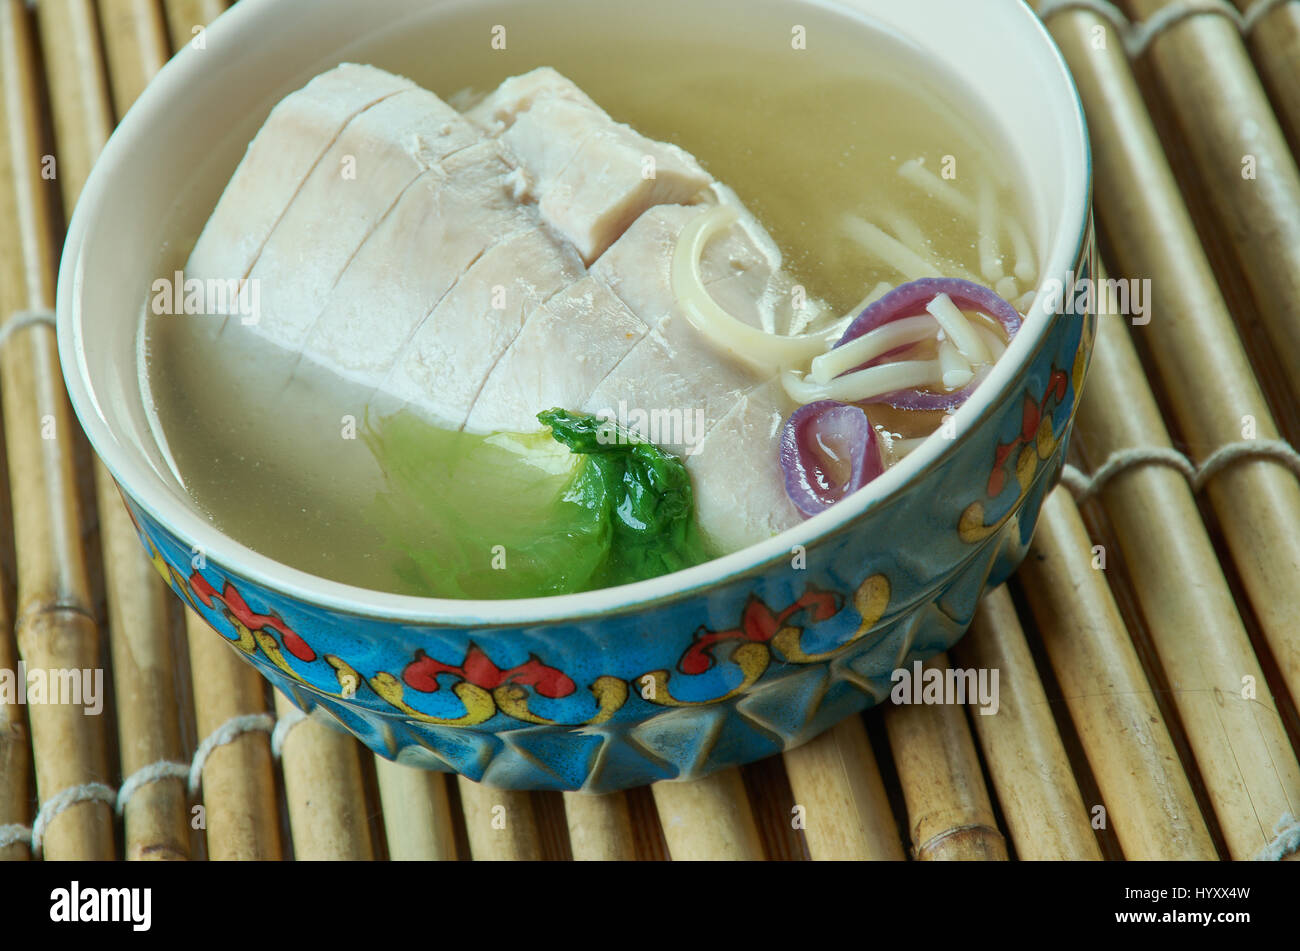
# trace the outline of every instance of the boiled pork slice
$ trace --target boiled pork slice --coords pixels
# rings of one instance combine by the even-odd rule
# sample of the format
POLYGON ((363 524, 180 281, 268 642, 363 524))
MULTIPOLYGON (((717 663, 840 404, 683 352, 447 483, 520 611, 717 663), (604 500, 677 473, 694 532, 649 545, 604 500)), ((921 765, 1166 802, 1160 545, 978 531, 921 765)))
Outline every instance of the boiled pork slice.
POLYGON ((501 137, 518 161, 526 177, 526 195, 537 200, 543 218, 573 243, 589 264, 602 254, 645 210, 659 204, 686 203, 695 198, 714 181, 687 152, 671 144, 652 141, 626 125, 614 121, 569 80, 547 67, 507 81, 468 113, 501 137))
MULTIPOLYGON (((372 234, 415 185, 417 197, 439 189, 451 177, 441 166, 457 152, 478 145, 495 153, 475 127, 431 93, 417 88, 387 98, 358 115, 343 131, 311 173, 273 231, 252 268, 249 279, 259 281, 261 318, 249 329, 277 345, 294 352, 302 349, 340 278, 372 234)), ((478 159, 467 166, 477 175, 484 162, 478 159)))
POLYGON ((426 319, 485 253, 513 235, 537 232, 536 216, 512 201, 500 184, 510 170, 502 160, 496 143, 480 142, 420 176, 361 245, 335 285, 301 346, 303 357, 331 367, 354 382, 372 385, 386 375, 426 319), (383 333, 374 332, 375 313, 385 314, 383 333))
POLYGON ((478 258, 411 335, 374 391, 371 402, 377 409, 408 404, 419 408, 430 421, 450 429, 462 429, 486 379, 533 313, 556 293, 580 280, 586 270, 574 249, 544 228, 534 227, 511 234, 478 258))
POLYGON ((779 381, 772 379, 750 389, 724 418, 711 428, 685 462, 696 487, 696 516, 702 532, 715 551, 731 552, 762 540, 800 523, 802 518, 786 494, 783 472, 777 463, 782 427, 792 408, 779 381))
POLYGON ((187 271, 216 279, 244 280, 265 243, 304 182, 351 121, 373 105, 397 93, 418 88, 407 79, 367 66, 345 64, 323 73, 276 105, 250 145, 192 251, 187 271))
POLYGON ((507 431, 526 432, 541 429, 535 414, 550 407, 582 408, 591 392, 617 365, 646 331, 645 324, 601 280, 589 275, 556 294, 533 313, 487 379, 469 415, 465 429, 475 432, 507 431))

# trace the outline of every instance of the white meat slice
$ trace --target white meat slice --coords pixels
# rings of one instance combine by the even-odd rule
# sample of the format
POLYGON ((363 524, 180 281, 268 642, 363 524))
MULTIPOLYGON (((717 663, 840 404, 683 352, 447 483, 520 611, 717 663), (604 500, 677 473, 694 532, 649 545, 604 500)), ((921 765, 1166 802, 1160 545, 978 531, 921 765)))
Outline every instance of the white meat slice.
POLYGON ((473 432, 511 431, 529 432, 541 429, 535 414, 554 407, 573 410, 582 406, 589 394, 647 331, 647 327, 604 283, 588 275, 555 295, 534 313, 488 377, 469 415, 464 429, 473 432))
MULTIPOLYGON (((372 385, 386 376, 423 322, 486 251, 512 233, 538 230, 536 214, 515 204, 508 196, 509 167, 502 161, 495 143, 482 141, 421 176, 404 193, 347 266, 303 344, 303 356, 360 383, 372 385)), ((515 266, 529 267, 527 262, 515 262, 515 266)))
POLYGON ((268 340, 292 352, 300 350, 341 274, 377 225, 394 208, 407 188, 426 172, 446 178, 439 167, 445 158, 482 141, 481 130, 461 117, 430 92, 418 88, 391 96, 361 114, 346 128, 313 171, 267 241, 249 276, 259 282, 261 316, 253 329, 268 340))
POLYGON ((596 103, 575 84, 551 67, 540 67, 527 73, 504 80, 495 90, 465 112, 466 117, 496 132, 512 125, 519 114, 530 110, 538 100, 567 100, 592 109, 599 109, 596 103))
POLYGON ((226 280, 244 280, 273 229, 312 170, 350 122, 373 105, 401 91, 417 88, 404 78, 367 66, 343 64, 314 78, 309 84, 282 99, 274 108, 251 143, 192 250, 186 271, 193 275, 226 280))
POLYGON ((587 413, 611 415, 626 427, 667 450, 683 456, 691 454, 710 427, 716 425, 757 382, 750 372, 716 351, 682 314, 670 314, 659 322, 594 389, 580 407, 587 413))
POLYGON ((519 334, 526 321, 549 297, 581 278, 585 269, 570 246, 555 239, 547 229, 535 227, 519 232, 498 243, 477 260, 420 325, 377 390, 375 401, 413 404, 432 422, 454 429, 464 427, 471 408, 490 371, 519 334))
POLYGON ((669 144, 652 142, 623 124, 591 134, 562 172, 548 183, 541 183, 539 207, 543 217, 570 239, 588 262, 594 261, 647 209, 659 204, 688 202, 711 181, 687 153, 669 144))
MULTIPOLYGON (((665 204, 647 210, 592 266, 592 272, 606 281, 632 309, 653 325, 671 310, 675 299, 671 281, 671 267, 679 235, 688 222, 705 212, 702 207, 665 204)), ((779 257, 775 264, 744 227, 734 226, 710 241, 703 251, 700 269, 702 281, 717 302, 740 320, 762 328, 766 322, 780 319, 773 315, 788 305, 792 281, 780 269, 779 257)))
POLYGON ((751 389, 719 423, 712 427, 685 462, 692 478, 698 526, 707 545, 715 551, 729 552, 759 542, 800 523, 803 518, 786 495, 783 471, 779 463, 779 445, 784 421, 793 409, 775 378, 751 389))
POLYGON ((568 80, 551 70, 537 76, 534 72, 508 81, 472 111, 492 129, 500 129, 501 138, 517 159, 527 179, 527 195, 538 200, 543 218, 573 243, 588 264, 597 259, 647 208, 666 203, 688 203, 714 181, 687 152, 673 145, 650 140, 625 124, 617 123, 568 80))

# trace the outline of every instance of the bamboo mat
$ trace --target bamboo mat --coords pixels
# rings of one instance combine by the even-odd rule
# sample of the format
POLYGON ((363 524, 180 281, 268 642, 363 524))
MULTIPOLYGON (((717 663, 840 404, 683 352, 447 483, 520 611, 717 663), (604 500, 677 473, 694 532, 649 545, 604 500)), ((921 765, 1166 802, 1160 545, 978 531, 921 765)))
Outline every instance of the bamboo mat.
MULTIPOLYGON (((610 796, 504 792, 378 760, 351 739, 299 715, 164 588, 144 556, 110 480, 90 452, 65 401, 51 327, 29 320, 0 332, 4 464, 0 472, 0 667, 104 667, 109 697, 103 716, 84 716, 77 707, 0 705, 0 843, 0 858, 777 859, 1243 859, 1295 849, 1285 825, 1300 815, 1300 484, 1282 445, 1300 436, 1300 83, 1300 3, 1238 4, 1244 17, 1177 0, 1134 0, 1122 5, 1036 2, 1075 73, 1091 121, 1102 254, 1115 276, 1151 280, 1151 322, 1103 319, 1071 458, 1080 469, 1114 477, 1050 495, 1028 559, 1014 580, 984 597, 970 635, 938 663, 999 670, 1001 711, 992 717, 956 705, 877 708, 782 756, 693 783, 667 783, 610 796), (157 762, 189 764, 201 739, 234 719, 246 729, 208 754, 193 778, 181 766, 140 773, 157 762), (35 857, 25 828, 37 822, 41 841, 35 857), (1122 18, 1154 24, 1145 35, 1122 18)), ((219 0, 0 0, 0 318, 51 308, 61 229, 108 131, 168 56, 226 6, 219 0)))

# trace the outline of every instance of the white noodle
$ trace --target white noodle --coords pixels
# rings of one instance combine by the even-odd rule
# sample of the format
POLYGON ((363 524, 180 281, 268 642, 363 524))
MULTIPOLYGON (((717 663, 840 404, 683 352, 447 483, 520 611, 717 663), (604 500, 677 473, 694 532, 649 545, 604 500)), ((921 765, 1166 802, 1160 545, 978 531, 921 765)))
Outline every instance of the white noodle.
MULTIPOLYGON (((900 165, 899 172, 901 177, 923 190, 980 229, 982 239, 985 234, 1000 235, 1001 229, 990 230, 983 225, 981 211, 975 202, 957 190, 955 186, 931 172, 917 158, 900 165)), ((1032 246, 1021 222, 1014 216, 1003 216, 1000 227, 1005 229, 1011 240, 1016 261, 1014 269, 1015 276, 1025 285, 1031 285, 1037 277, 1037 266, 1032 246)))
POLYGON ((895 349, 935 337, 940 329, 936 320, 926 314, 902 319, 880 326, 848 343, 837 347, 813 359, 809 376, 815 382, 823 384, 828 383, 837 376, 895 349))
POLYGON ((792 400, 804 404, 825 400, 832 400, 849 403, 868 400, 899 390, 940 386, 943 370, 938 360, 922 361, 900 361, 858 371, 837 378, 826 384, 811 382, 790 369, 782 374, 782 384, 792 400))
POLYGON ((980 337, 976 334, 973 326, 947 294, 939 294, 927 306, 926 310, 936 318, 948 338, 967 361, 974 366, 989 362, 989 355, 980 337))
POLYGON ((852 214, 844 214, 844 229, 848 235, 865 249, 910 280, 941 276, 937 268, 923 257, 874 225, 852 214))
POLYGON ((956 390, 969 383, 973 376, 973 370, 970 364, 957 349, 950 340, 946 339, 939 344, 938 351, 939 362, 942 369, 942 379, 943 387, 948 390, 956 390))
POLYGON ((1006 350, 1006 346, 1000 336, 992 330, 984 326, 976 325, 976 329, 988 348, 990 353, 992 362, 996 362, 1006 350))
POLYGON ((978 220, 977 209, 974 202, 960 192, 955 187, 924 167, 919 160, 914 159, 903 164, 898 171, 900 175, 918 187, 931 193, 933 197, 945 204, 959 215, 974 223, 978 220))
POLYGON ((865 249, 911 281, 925 278, 954 276, 973 281, 973 276, 959 266, 953 265, 948 268, 949 274, 945 275, 944 270, 918 250, 907 246, 875 225, 851 213, 843 215, 843 226, 846 234, 865 249))
POLYGON ((1016 259, 1015 274, 1023 284, 1032 286, 1037 276, 1037 267, 1033 250, 1027 235, 1021 223, 1013 217, 1009 217, 1006 222, 1008 232, 1011 238, 1016 259))
POLYGON ((994 191, 987 179, 982 179, 979 188, 979 197, 978 248, 981 272, 986 281, 991 285, 1001 280, 1005 273, 999 251, 997 238, 999 231, 994 191))
POLYGON ((674 251, 671 272, 672 288, 690 323, 709 340, 760 372, 770 374, 782 369, 803 364, 832 347, 838 338, 834 327, 812 334, 797 336, 781 336, 769 333, 738 320, 715 301, 704 287, 700 272, 701 254, 711 237, 735 223, 740 215, 734 207, 717 205, 700 214, 683 228, 674 251))
POLYGON ((881 213, 881 218, 898 239, 911 248, 919 251, 927 246, 927 241, 922 231, 911 219, 895 210, 891 209, 881 213))
POLYGON ((1022 315, 1028 314, 1036 301, 1037 291, 1029 291, 1013 303, 1016 311, 1022 315))
POLYGON ((1012 301, 1020 294, 1019 286, 1014 277, 1008 275, 996 282, 994 289, 996 293, 1006 301, 1012 301))

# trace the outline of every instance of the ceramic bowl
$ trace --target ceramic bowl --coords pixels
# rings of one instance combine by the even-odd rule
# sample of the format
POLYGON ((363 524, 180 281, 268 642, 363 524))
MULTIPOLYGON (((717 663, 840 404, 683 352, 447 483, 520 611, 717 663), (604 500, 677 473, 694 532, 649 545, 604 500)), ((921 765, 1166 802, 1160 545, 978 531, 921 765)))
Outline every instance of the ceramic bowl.
MULTIPOLYGON (((319 706, 380 755, 504 787, 605 791, 666 779, 689 779, 788 749, 888 695, 892 671, 950 648, 968 626, 982 591, 1009 576, 1026 549, 1044 495, 1058 476, 1095 327, 1093 316, 1048 313, 1044 294, 990 377, 955 415, 955 438, 930 440, 861 492, 779 537, 689 570, 632 585, 567 596, 511 601, 453 601, 388 595, 314 577, 260 555, 221 533, 196 509, 163 462, 141 394, 138 349, 142 308, 179 203, 208 213, 269 106, 316 73, 345 59, 386 66, 385 49, 395 32, 425 31, 436 46, 438 19, 454 0, 316 0, 312 4, 243 0, 163 70, 120 124, 90 177, 72 221, 58 281, 58 338, 70 399, 91 441, 117 482, 150 557, 169 587, 304 710, 319 706)), ((965 0, 843 0, 948 67, 999 118, 1001 135, 1018 150, 1045 279, 1092 274, 1089 146, 1079 101, 1065 64, 1033 13, 1022 3, 982 4, 977 16, 965 0)))

